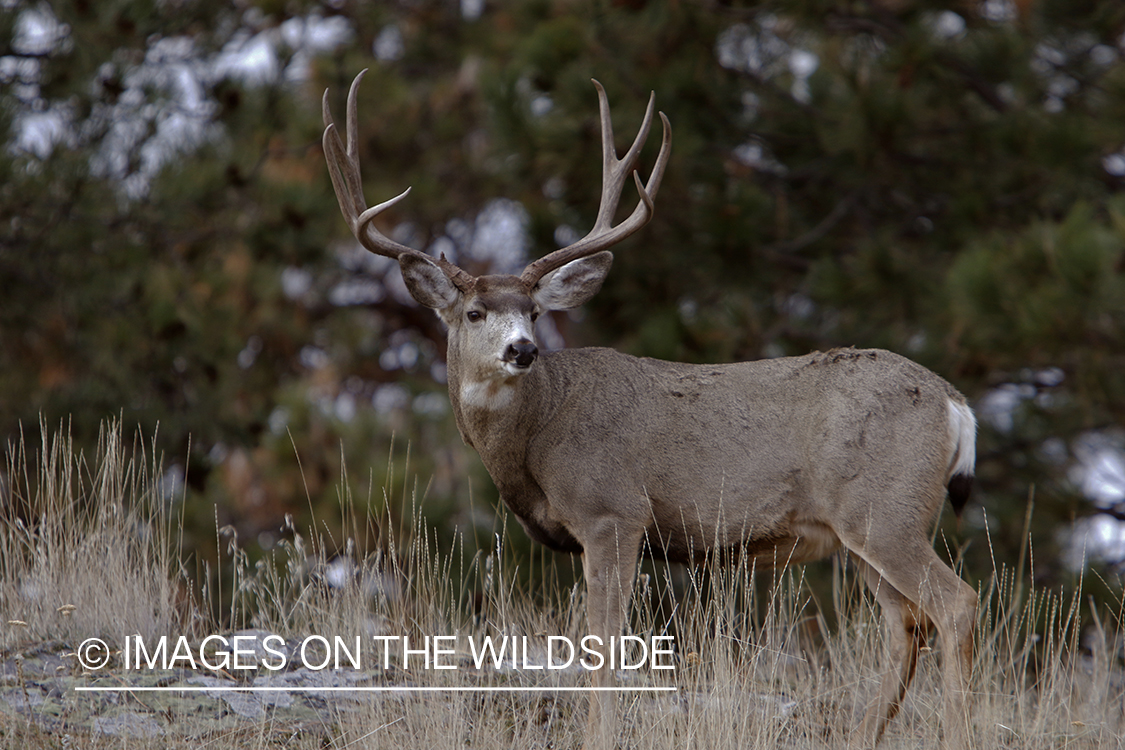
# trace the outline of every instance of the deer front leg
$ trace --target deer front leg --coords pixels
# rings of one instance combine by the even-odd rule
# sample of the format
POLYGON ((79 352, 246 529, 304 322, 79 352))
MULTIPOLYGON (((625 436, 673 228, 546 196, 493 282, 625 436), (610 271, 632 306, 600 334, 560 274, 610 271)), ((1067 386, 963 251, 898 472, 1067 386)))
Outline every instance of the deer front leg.
MULTIPOLYGON (((583 568, 587 589, 587 613, 589 634, 600 639, 602 645, 597 649, 604 659, 601 668, 593 672, 593 686, 597 688, 612 688, 615 684, 614 670, 609 663, 610 649, 610 638, 620 638, 628 611, 642 531, 624 530, 618 524, 607 522, 599 524, 597 531, 584 541, 583 568)), ((584 746, 585 750, 607 750, 615 745, 617 722, 615 693, 608 690, 597 690, 590 694, 588 719, 584 746)))

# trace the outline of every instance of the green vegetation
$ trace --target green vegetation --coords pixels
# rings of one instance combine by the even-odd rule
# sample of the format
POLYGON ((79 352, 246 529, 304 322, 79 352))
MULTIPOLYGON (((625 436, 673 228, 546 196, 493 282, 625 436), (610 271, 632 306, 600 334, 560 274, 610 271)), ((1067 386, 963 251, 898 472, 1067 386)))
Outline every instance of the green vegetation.
MULTIPOLYGON (((183 544, 213 556, 215 512, 257 553, 268 551, 287 513, 306 523, 312 511, 338 532, 331 482, 346 464, 382 487, 393 435, 429 484, 425 511, 446 544, 458 533, 474 537, 470 495, 486 508, 495 493, 472 453, 461 447, 442 395, 443 334, 435 317, 409 300, 387 266, 357 251, 338 215, 319 148, 319 97, 326 87, 338 112, 353 74, 368 66, 359 121, 366 194, 376 202, 413 187, 383 228, 403 241, 453 256, 472 271, 505 270, 590 226, 598 195, 596 107, 590 76, 605 83, 622 132, 638 119, 650 90, 675 127, 673 157, 650 228, 620 248, 607 286, 578 317, 556 316, 557 342, 609 344, 636 354, 700 361, 730 361, 848 345, 881 346, 907 354, 955 382, 983 414, 977 501, 1003 529, 1018 527, 1030 486, 1035 486, 1039 578, 1059 581, 1067 527, 1099 511, 1082 497, 1083 446, 1099 440, 1120 461, 1123 393, 1125 220, 1125 12, 1118 2, 982 4, 786 2, 762 4, 610 3, 487 5, 436 3, 255 3, 239 10, 222 3, 11 3, 2 14, 0 117, 8 145, 0 154, 0 435, 10 442, 41 419, 66 422, 78 446, 94 446, 101 420, 114 416, 157 436, 187 488, 183 544)), ((994 527, 995 554, 1012 560, 1022 541, 994 527)), ((1099 503, 1103 519, 1123 514, 1119 487, 1099 503)), ((970 545, 967 572, 988 566, 983 544, 970 545)), ((959 536, 978 537, 985 517, 973 509, 959 536)))
MULTIPOLYGON (((1124 226, 1119 194, 1125 169, 1125 11, 1109 0, 1082 4, 989 2, 954 12, 932 3, 522 4, 511 8, 436 3, 254 4, 239 12, 223 3, 11 4, 0 17, 5 83, 0 108, 9 146, 0 154, 0 279, 0 432, 8 441, 40 420, 68 422, 74 441, 92 447, 101 420, 112 415, 157 434, 189 486, 184 543, 207 550, 214 511, 267 550, 287 512, 307 521, 310 508, 332 508, 329 483, 344 464, 381 471, 393 435, 412 446, 415 469, 432 480, 427 502, 444 541, 467 531, 469 487, 486 504, 493 490, 471 454, 462 450, 441 399, 442 331, 432 315, 409 302, 381 264, 358 257, 335 208, 319 149, 318 95, 327 86, 338 109, 353 73, 370 66, 360 118, 367 195, 380 200, 413 186, 385 227, 409 243, 447 252, 476 272, 544 252, 591 222, 599 179, 592 75, 606 84, 621 128, 636 119, 650 89, 675 126, 673 159, 651 228, 620 249, 608 285, 577 321, 561 316, 553 324, 570 344, 605 343, 639 354, 706 362, 798 353, 840 345, 883 346, 910 355, 948 377, 982 405, 998 386, 1024 389, 998 420, 984 420, 978 500, 1005 526, 1021 516, 1029 485, 1037 487, 1036 540, 1044 563, 1060 554, 1058 528, 1092 512, 1072 478, 1084 468, 1077 444, 1090 435, 1117 436, 1123 422, 1124 226), (519 202, 524 231, 504 235, 512 260, 497 260, 486 240, 497 197, 519 202)), ((1020 541, 1005 533, 996 542, 1006 560, 1020 541)), ((971 571, 986 561, 978 545, 968 551, 971 571)))

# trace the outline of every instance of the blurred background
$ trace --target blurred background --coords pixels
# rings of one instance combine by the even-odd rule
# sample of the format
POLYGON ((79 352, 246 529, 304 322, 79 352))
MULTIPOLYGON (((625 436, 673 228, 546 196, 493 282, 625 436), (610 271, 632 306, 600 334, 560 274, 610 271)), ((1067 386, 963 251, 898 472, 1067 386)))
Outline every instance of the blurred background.
MULTIPOLYGON (((935 370, 967 394, 981 422, 975 498, 958 524, 946 510, 938 545, 965 557, 964 575, 974 583, 1020 557, 1029 531, 1031 573, 1045 585, 1067 583, 1092 566, 1098 586, 1119 589, 1125 558, 1125 5, 1118 0, 777 0, 771 2, 623 0, 443 1, 0 0, 0 440, 37 449, 41 423, 91 447, 104 420, 117 417, 141 444, 164 454, 161 495, 184 519, 184 546, 200 559, 216 559, 218 526, 232 527, 250 554, 267 553, 289 529, 315 522, 355 556, 369 553, 384 529, 342 530, 346 494, 363 508, 410 496, 417 502, 391 512, 428 518, 443 545, 457 536, 488 547, 497 528, 496 492, 474 453, 460 442, 445 393, 444 333, 435 315, 412 302, 393 263, 362 251, 340 217, 321 151, 320 98, 325 89, 339 121, 351 78, 370 67, 359 94, 359 142, 369 205, 414 188, 382 221, 380 229, 404 244, 449 257, 473 273, 507 272, 585 233, 594 221, 601 184, 595 76, 607 89, 622 151, 636 131, 651 90, 674 126, 673 152, 651 225, 615 250, 615 266, 602 292, 583 309, 540 321, 545 346, 609 345, 632 354, 699 362, 777 357, 848 345, 891 348, 935 370)), ((0 475, 0 502, 17 514, 9 480, 0 475)), ((654 135, 641 161, 647 171, 659 143, 654 135)))

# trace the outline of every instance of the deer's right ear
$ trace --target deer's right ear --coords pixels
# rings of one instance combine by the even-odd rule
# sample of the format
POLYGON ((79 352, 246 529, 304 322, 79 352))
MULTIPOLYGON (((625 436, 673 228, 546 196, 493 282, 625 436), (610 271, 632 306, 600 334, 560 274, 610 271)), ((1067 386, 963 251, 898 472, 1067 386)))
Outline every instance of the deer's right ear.
POLYGON ((411 253, 404 253, 398 257, 404 282, 414 299, 424 306, 439 311, 447 309, 455 304, 461 294, 446 274, 437 264, 424 256, 411 253))

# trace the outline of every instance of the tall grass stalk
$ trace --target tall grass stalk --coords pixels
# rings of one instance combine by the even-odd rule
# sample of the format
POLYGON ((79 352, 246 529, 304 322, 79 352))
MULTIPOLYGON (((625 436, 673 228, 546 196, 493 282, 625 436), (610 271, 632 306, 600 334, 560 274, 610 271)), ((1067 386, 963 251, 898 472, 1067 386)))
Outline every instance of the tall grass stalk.
MULTIPOLYGON (((621 748, 827 748, 844 746, 889 665, 879 609, 842 557, 833 561, 832 601, 818 602, 800 566, 757 567, 746 559, 717 558, 692 568, 646 563, 636 581, 631 633, 675 636, 675 670, 620 673, 623 686, 675 686, 675 693, 633 692, 619 696, 621 748)), ((530 661, 543 664, 547 635, 564 635, 576 641, 586 633, 584 589, 570 582, 569 564, 538 561, 531 577, 510 551, 505 516, 498 514, 490 545, 441 544, 421 513, 425 492, 417 483, 395 498, 370 479, 355 486, 344 468, 337 493, 344 537, 334 539, 325 527, 295 528, 264 558, 255 560, 227 533, 234 587, 226 629, 250 627, 292 638, 336 634, 363 637, 366 664, 380 663, 382 654, 370 636, 457 636, 528 637, 530 661)), ((65 432, 43 436, 37 453, 23 444, 8 447, 8 510, 0 527, 0 600, 5 618, 27 624, 4 626, 4 649, 37 639, 70 639, 100 634, 201 635, 218 624, 202 618, 181 593, 191 588, 183 574, 173 514, 161 487, 159 462, 138 441, 126 446, 116 423, 106 428, 92 460, 76 454, 65 432)), ((1122 606, 1096 606, 1081 591, 1037 590, 1021 562, 1014 569, 999 563, 982 585, 972 686, 972 720, 977 747, 1120 749, 1125 734, 1122 606)), ((339 701, 330 723, 286 725, 286 746, 349 748, 577 748, 582 742, 586 697, 578 692, 383 694, 339 701)), ((574 687, 590 684, 584 670, 475 669, 462 648, 454 671, 404 667, 400 659, 368 676, 369 684, 428 686, 574 687)), ((888 728, 883 747, 936 748, 941 746, 940 647, 924 652, 901 712, 888 728)), ((284 716, 272 715, 254 728, 208 739, 209 747, 268 746, 284 716)), ((115 738, 114 746, 148 747, 148 739, 115 738)), ((179 747, 171 728, 163 744, 179 747)))
POLYGON ((65 425, 53 433, 41 423, 38 446, 29 445, 25 436, 6 447, 0 513, 0 608, 5 622, 0 624, 0 646, 7 648, 24 641, 101 636, 119 640, 134 632, 150 638, 169 633, 191 633, 200 623, 181 563, 175 498, 165 484, 159 456, 139 438, 127 444, 119 420, 103 424, 93 457, 77 453, 65 425))

